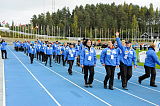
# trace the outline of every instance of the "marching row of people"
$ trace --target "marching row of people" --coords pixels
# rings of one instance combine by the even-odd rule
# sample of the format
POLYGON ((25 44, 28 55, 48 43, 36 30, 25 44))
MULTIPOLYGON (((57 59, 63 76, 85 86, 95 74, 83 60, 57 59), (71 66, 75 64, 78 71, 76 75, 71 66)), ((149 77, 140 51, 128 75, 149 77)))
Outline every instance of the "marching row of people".
MULTIPOLYGON (((96 51, 92 45, 92 41, 89 39, 83 39, 83 41, 78 41, 78 43, 77 44, 69 43, 65 43, 63 44, 57 41, 56 42, 40 41, 38 40, 34 42, 25 42, 23 43, 18 41, 14 42, 14 46, 16 51, 21 50, 23 50, 25 54, 29 54, 32 65, 34 57, 43 62, 45 62, 46 66, 49 58, 49 64, 51 68, 52 66, 52 59, 54 59, 56 63, 60 64, 62 59, 63 65, 64 66, 65 66, 67 61, 69 65, 68 71, 69 75, 72 75, 72 67, 75 60, 77 59, 77 66, 81 66, 82 67, 82 71, 84 74, 84 81, 85 87, 92 87, 92 85, 94 78, 94 68, 96 65, 97 60, 96 55, 96 51)), ((130 79, 132 76, 132 66, 137 67, 137 59, 135 50, 132 48, 132 44, 131 41, 126 41, 122 40, 122 43, 119 37, 119 33, 116 33, 116 41, 117 43, 115 45, 115 41, 108 41, 108 46, 104 49, 102 51, 100 57, 100 62, 104 67, 106 71, 106 75, 104 79, 104 86, 105 90, 107 87, 111 90, 113 90, 115 69, 120 67, 120 71, 118 74, 118 78, 119 80, 121 76, 122 85, 122 89, 128 90, 127 88, 127 84, 130 79)), ((145 73, 142 77, 141 75, 138 79, 138 81, 141 85, 142 80, 149 77, 150 77, 150 73, 151 75, 150 86, 157 87, 157 85, 155 85, 156 72, 155 68, 155 64, 156 64, 160 65, 160 61, 159 61, 157 56, 155 50, 154 51, 155 45, 153 44, 152 43, 147 52, 147 56, 145 60, 145 73)))
MULTIPOLYGON (((81 45, 76 45, 76 47, 75 48, 73 43, 65 43, 63 44, 57 41, 55 42, 51 42, 45 41, 45 42, 37 40, 37 41, 32 42, 28 41, 23 42, 15 41, 14 43, 14 47, 16 51, 24 51, 24 53, 28 56, 29 54, 31 64, 33 64, 33 61, 34 57, 41 61, 47 65, 49 59, 49 64, 51 68, 52 66, 52 60, 53 58, 55 62, 59 64, 60 64, 62 60, 64 67, 66 64, 66 60, 70 65, 70 66, 68 70, 69 74, 72 74, 72 70, 71 70, 73 62, 74 59, 75 61, 75 57, 79 56, 80 46, 81 45)), ((81 60, 76 61, 79 62, 81 60)), ((76 63, 78 64, 80 63, 76 63)))

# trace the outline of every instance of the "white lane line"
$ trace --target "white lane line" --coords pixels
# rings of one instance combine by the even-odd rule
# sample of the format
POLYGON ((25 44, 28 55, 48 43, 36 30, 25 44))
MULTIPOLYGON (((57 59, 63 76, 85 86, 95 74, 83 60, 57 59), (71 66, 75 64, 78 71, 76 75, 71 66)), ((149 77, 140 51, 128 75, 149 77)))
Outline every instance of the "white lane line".
MULTIPOLYGON (((132 75, 134 77, 138 78, 140 76, 132 75)), ((150 81, 149 77, 148 79, 144 79, 150 81)), ((155 83, 160 83, 160 82, 156 81, 155 83)))
MULTIPOLYGON (((142 87, 153 91, 158 92, 160 93, 160 91, 158 90, 153 89, 139 84, 137 84, 131 81, 128 81, 129 83, 142 87)), ((102 72, 94 71, 100 74, 106 75, 106 74, 102 72)))
MULTIPOLYGON (((125 91, 120 89, 116 87, 113 87, 116 89, 123 92, 124 93, 125 93, 136 98, 146 102, 153 105, 158 106, 159 106, 159 105, 149 101, 140 97, 125 91)), ((96 79, 95 80, 95 81, 102 83, 104 82, 96 79)), ((76 72, 82 75, 83 75, 83 74, 79 72, 74 70, 76 72)), ((65 68, 66 68, 66 67, 65 66, 65 68)))
POLYGON ((45 91, 51 98, 58 106, 62 106, 60 104, 51 94, 44 86, 32 73, 24 64, 12 51, 8 48, 17 59, 23 66, 30 74, 38 83, 45 91))
POLYGON ((3 106, 6 106, 6 96, 5 83, 5 79, 4 66, 4 60, 2 60, 3 68, 3 106))
POLYGON ((105 104, 109 106, 113 106, 99 97, 95 95, 92 93, 91 93, 78 85, 65 77, 56 72, 49 68, 40 63, 38 63, 36 60, 37 63, 41 65, 50 71, 54 73, 65 80, 69 82, 80 89, 92 96, 105 104))
MULTIPOLYGON (((158 106, 158 105, 154 103, 142 98, 130 93, 115 87, 114 88, 122 92, 134 97, 141 100, 153 105, 158 106)), ((71 80, 69 80, 61 75, 57 73, 51 69, 47 67, 40 63, 39 64, 41 65, 49 70, 54 73, 58 75, 64 79, 66 80, 73 84, 75 84, 75 83, 71 81, 71 82, 69 81, 71 80)), ((96 79, 94 79, 98 82, 102 83, 104 82, 96 79)), ((77 85, 77 88, 79 86, 81 90, 81 87, 78 85, 76 83, 75 87, 77 85)), ((76 72, 82 75, 84 75, 80 73, 80 72, 74 71, 76 72)), ((39 63, 37 61, 35 62, 39 63)), ((59 65, 58 63, 57 65, 59 65)), ((67 68, 66 66, 65 68, 67 68)), ((82 89, 83 91, 83 88, 82 89)), ((85 89, 84 88, 84 90, 85 90, 85 89)), ((88 94, 88 91, 87 92, 88 94)), ((89 93, 90 93, 90 92, 89 91, 89 93)), ((94 94, 93 93, 93 95, 94 95, 94 94)), ((99 98, 99 97, 98 96, 98 98, 99 98)), ((105 101, 104 100, 104 102, 105 102, 105 101)))
MULTIPOLYGON (((132 75, 133 77, 137 77, 138 78, 140 76, 132 75)), ((95 66, 97 67, 101 68, 99 66, 95 66)), ((137 72, 138 71, 133 71, 133 72, 137 72)), ((156 82, 156 83, 160 83, 160 82, 156 82)), ((101 67, 102 68, 104 69, 104 67, 101 67)), ((148 80, 150 79, 145 79, 148 80)), ((138 73, 139 73, 140 72, 138 72, 138 73)), ((156 75, 156 77, 157 77, 157 76, 156 75)))
MULTIPOLYGON (((68 79, 56 72, 47 67, 40 63, 36 61, 35 62, 41 65, 50 71, 54 73, 59 76, 65 80, 69 82, 75 86, 86 92, 95 98, 99 100, 105 104, 109 106, 113 106, 107 102, 103 100, 97 96, 93 94, 81 87, 75 83, 68 79)), ((24 55, 24 54, 23 53, 23 55, 24 55)))
MULTIPOLYGON (((133 71, 137 73, 146 74, 144 72, 135 71, 133 71)), ((101 66, 103 67, 99 66, 95 66, 102 69, 105 67, 101 66)), ((156 75, 156 77, 160 77, 159 75, 156 75)), ((136 69, 141 69, 137 67, 136 69)))
MULTIPOLYGON (((154 103, 142 98, 131 93, 125 91, 115 87, 114 88, 122 92, 134 97, 141 100, 153 105, 158 106, 158 105, 154 103)), ((101 83, 102 83, 104 82, 97 79, 94 80, 101 83)), ((85 75, 79 72, 74 70, 74 72, 76 72, 82 75, 85 75)), ((68 68, 66 67, 65 67, 66 69, 68 68)), ((56 64, 59 65, 61 64, 56 64)))

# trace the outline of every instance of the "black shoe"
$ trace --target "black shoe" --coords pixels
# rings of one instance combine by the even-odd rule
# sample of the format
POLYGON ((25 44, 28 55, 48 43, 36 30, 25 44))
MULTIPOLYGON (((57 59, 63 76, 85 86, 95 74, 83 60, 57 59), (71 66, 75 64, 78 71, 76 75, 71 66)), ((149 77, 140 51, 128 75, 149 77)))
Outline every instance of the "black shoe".
POLYGON ((84 87, 88 87, 88 84, 85 84, 84 87))
POLYGON ((69 73, 69 75, 72 75, 72 73, 69 73))
POLYGON ((2 59, 4 59, 3 57, 2 59))
POLYGON ((142 81, 142 79, 141 81, 139 76, 138 81, 140 85, 142 81))
POLYGON ((104 87, 104 89, 107 89, 107 85, 106 81, 103 81, 104 87))
POLYGON ((118 80, 120 80, 120 74, 118 72, 117 75, 118 80))
POLYGON ((107 85, 104 85, 104 89, 107 89, 107 85))
POLYGON ((109 87, 110 90, 114 90, 113 87, 109 87))
POLYGON ((52 67, 51 65, 50 67, 52 67))
POLYGON ((124 90, 128 90, 128 88, 127 87, 123 87, 124 90))
POLYGON ((89 84, 89 87, 92 88, 93 87, 92 84, 89 84))
POLYGON ((157 87, 157 85, 153 84, 151 85, 150 83, 150 86, 155 87, 157 87))

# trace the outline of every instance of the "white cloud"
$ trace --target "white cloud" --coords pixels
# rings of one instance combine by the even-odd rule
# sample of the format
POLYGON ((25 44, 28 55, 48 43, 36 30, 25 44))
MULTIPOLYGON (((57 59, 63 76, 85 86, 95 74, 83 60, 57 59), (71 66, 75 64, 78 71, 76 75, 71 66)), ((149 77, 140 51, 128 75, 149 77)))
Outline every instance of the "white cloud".
MULTIPOLYGON (((20 23, 29 23, 29 22, 31 18, 34 14, 39 14, 43 12, 50 11, 52 11, 52 0, 2 0, 0 6, 0 21, 1 23, 4 19, 5 20, 10 23, 11 23, 13 19, 17 24, 20 23)), ((70 7, 71 10, 75 8, 76 5, 81 5, 85 6, 85 4, 90 4, 105 3, 112 4, 110 3, 115 2, 117 4, 123 4, 124 2, 129 3, 136 4, 141 6, 145 6, 149 7, 149 4, 152 3, 153 3, 154 7, 156 8, 156 7, 160 8, 160 0, 55 0, 55 10, 60 9, 61 9, 66 6, 69 7, 70 7)))

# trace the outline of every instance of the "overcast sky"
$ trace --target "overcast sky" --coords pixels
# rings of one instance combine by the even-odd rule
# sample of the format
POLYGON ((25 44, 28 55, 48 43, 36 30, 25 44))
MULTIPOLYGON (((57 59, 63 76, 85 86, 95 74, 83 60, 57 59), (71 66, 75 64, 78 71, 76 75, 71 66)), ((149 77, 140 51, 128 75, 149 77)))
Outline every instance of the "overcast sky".
MULTIPOLYGON (((50 11, 52 11, 52 0, 0 0, 0 22, 4 21, 10 23, 12 22, 12 20, 17 24, 25 24, 30 22, 31 17, 35 14, 39 14, 43 12, 50 11)), ((158 7, 160 11, 160 0, 57 0, 53 0, 53 5, 55 1, 55 10, 60 9, 61 9, 66 6, 70 8, 70 10, 74 9, 76 5, 81 5, 85 6, 85 4, 92 4, 103 3, 107 3, 112 4, 110 3, 114 2, 117 4, 123 4, 124 2, 129 3, 136 4, 141 6, 145 6, 149 7, 149 4, 152 3, 153 3, 155 9, 156 8, 158 7)), ((54 10, 54 4, 53 6, 53 12, 54 10)))

